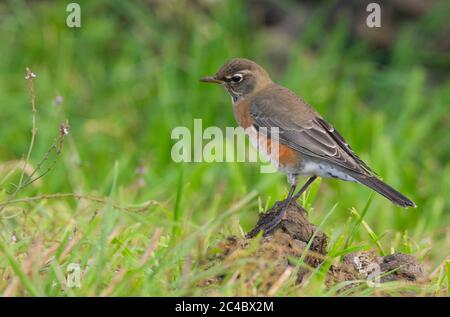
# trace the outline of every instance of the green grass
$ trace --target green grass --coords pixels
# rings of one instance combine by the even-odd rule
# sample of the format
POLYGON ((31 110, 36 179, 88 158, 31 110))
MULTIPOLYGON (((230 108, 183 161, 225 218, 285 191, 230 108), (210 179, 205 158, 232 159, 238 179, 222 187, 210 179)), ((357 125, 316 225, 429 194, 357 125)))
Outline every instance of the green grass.
MULTIPOLYGON (((93 296, 266 295, 232 278, 241 263, 202 270, 202 260, 210 248, 230 234, 241 235, 255 224, 260 206, 269 206, 287 194, 287 184, 283 174, 260 174, 258 163, 173 163, 170 156, 172 129, 177 126, 193 127, 193 118, 203 118, 203 126, 236 126, 229 99, 222 88, 199 84, 198 79, 215 71, 229 58, 240 56, 254 59, 267 68, 276 81, 292 89, 312 105, 344 135, 357 153, 386 181, 413 199, 419 208, 403 210, 362 186, 331 180, 323 180, 311 190, 305 201, 311 220, 330 236, 329 258, 325 265, 314 272, 307 287, 303 288, 288 279, 275 295, 284 296, 333 296, 342 285, 329 289, 324 284, 326 267, 350 251, 376 248, 385 253, 399 251, 415 255, 425 264, 428 282, 420 285, 388 283, 381 288, 386 294, 399 295, 408 290, 417 295, 447 295, 449 286, 450 170, 449 108, 450 82, 446 75, 438 80, 434 77, 433 58, 423 46, 424 40, 445 24, 448 7, 443 2, 422 19, 402 30, 386 65, 378 64, 379 53, 359 41, 348 46, 349 32, 344 22, 332 28, 324 26, 322 11, 316 13, 302 36, 289 45, 287 68, 277 69, 268 57, 270 34, 250 21, 244 1, 212 1, 205 10, 195 9, 186 1, 170 1, 149 7, 142 1, 78 1, 82 8, 82 28, 67 29, 64 2, 42 1, 29 3, 14 0, 0 4, 0 111, 0 203, 7 201, 19 179, 30 141, 31 105, 24 68, 29 67, 38 75, 35 81, 37 135, 26 175, 36 167, 60 134, 58 125, 66 119, 70 121, 70 133, 65 138, 62 154, 56 155, 54 150, 40 169, 52 168, 48 174, 20 191, 15 198, 23 201, 5 206, 0 213, 0 295, 93 296), (67 288, 65 280, 69 263, 79 263, 82 271, 81 288, 67 288), (224 273, 225 281, 213 289, 198 287, 198 281, 224 273), (58 94, 65 99, 56 107, 53 101, 58 94), (55 193, 76 193, 73 198, 55 193)), ((380 290, 366 287, 361 283, 354 293, 363 296, 379 294, 380 290)))

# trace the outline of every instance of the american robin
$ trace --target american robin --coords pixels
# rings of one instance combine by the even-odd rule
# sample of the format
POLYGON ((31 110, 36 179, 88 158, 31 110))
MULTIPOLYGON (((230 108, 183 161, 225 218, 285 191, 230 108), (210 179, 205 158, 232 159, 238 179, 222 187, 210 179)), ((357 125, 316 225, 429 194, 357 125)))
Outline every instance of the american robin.
POLYGON ((348 144, 333 126, 324 120, 319 113, 288 89, 273 82, 267 72, 259 65, 248 59, 236 58, 225 63, 215 75, 202 78, 201 82, 216 83, 223 85, 232 98, 233 110, 237 121, 245 130, 251 138, 255 138, 259 131, 268 131, 274 127, 278 128, 278 135, 277 140, 271 140, 270 134, 266 133, 267 142, 276 141, 278 148, 278 169, 286 173, 291 186, 287 197, 280 212, 265 232, 272 230, 285 216, 287 207, 292 200, 296 200, 313 182, 317 177, 332 178, 359 183, 369 187, 401 207, 413 207, 417 206, 411 200, 379 179, 369 167, 356 155, 348 144), (310 176, 304 186, 294 195, 297 185, 297 176, 310 176))

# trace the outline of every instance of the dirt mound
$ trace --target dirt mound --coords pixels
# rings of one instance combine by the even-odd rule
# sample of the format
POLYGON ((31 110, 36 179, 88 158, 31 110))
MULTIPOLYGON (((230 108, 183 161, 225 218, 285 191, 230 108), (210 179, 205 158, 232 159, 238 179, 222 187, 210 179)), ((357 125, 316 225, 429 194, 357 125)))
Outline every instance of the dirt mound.
MULTIPOLYGON (((251 283, 261 289, 267 290, 268 294, 272 293, 295 272, 295 278, 297 283, 304 281, 312 270, 320 266, 326 258, 328 241, 327 235, 308 221, 307 214, 304 208, 294 202, 289 207, 286 218, 270 233, 263 235, 262 229, 274 218, 282 203, 278 201, 271 209, 261 215, 254 229, 249 232, 244 240, 232 236, 221 242, 216 246, 214 254, 209 254, 207 268, 219 264, 226 266, 236 265, 236 273, 233 279, 244 279, 245 283, 251 283)), ((422 279, 424 275, 422 267, 413 256, 400 253, 393 254, 386 256, 379 256, 375 250, 347 254, 339 264, 329 266, 326 284, 330 287, 341 282, 365 279, 372 283, 383 283, 389 281, 411 281, 416 282, 422 279)), ((203 281, 202 285, 209 285, 221 281, 224 276, 217 277, 203 281)))

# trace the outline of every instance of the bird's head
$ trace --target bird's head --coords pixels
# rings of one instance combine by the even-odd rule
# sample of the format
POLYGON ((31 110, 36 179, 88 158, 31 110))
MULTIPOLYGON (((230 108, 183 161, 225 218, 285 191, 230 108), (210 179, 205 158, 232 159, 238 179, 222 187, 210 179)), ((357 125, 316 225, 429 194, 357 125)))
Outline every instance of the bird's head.
POLYGON ((222 66, 216 74, 202 78, 200 81, 210 83, 215 83, 222 84, 230 94, 234 102, 241 100, 255 92, 263 88, 272 82, 266 71, 260 66, 251 60, 240 58, 236 58, 230 60, 222 66))

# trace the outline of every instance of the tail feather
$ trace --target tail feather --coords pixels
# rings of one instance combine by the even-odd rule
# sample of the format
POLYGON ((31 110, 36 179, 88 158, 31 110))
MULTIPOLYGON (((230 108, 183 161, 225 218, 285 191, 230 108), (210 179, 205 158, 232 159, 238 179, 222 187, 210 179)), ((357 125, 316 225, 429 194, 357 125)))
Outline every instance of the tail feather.
POLYGON ((365 185, 374 190, 388 199, 394 203, 404 208, 409 207, 416 207, 415 203, 399 192, 376 177, 374 176, 361 176, 363 175, 354 177, 359 182, 364 185, 365 185))

